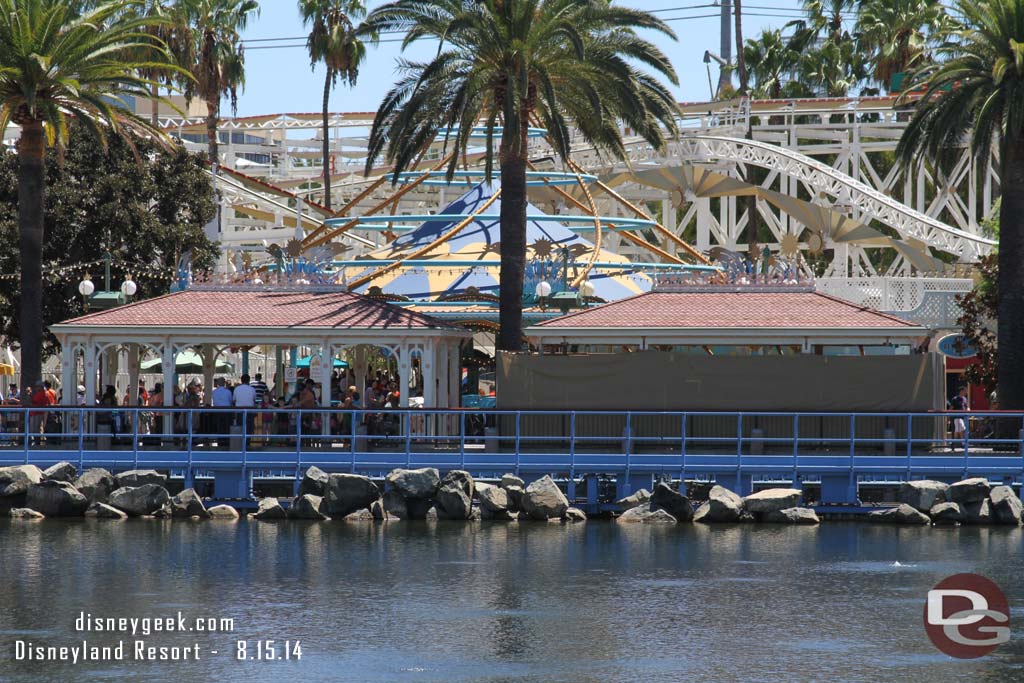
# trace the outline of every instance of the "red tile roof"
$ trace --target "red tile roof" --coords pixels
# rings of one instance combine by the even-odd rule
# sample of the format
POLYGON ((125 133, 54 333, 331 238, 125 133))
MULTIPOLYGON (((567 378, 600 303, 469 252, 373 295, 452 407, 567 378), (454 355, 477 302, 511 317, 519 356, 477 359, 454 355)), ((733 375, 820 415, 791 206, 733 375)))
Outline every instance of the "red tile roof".
POLYGON ((785 292, 742 292, 716 291, 712 292, 650 292, 627 299, 571 313, 561 317, 539 323, 535 327, 546 329, 645 328, 711 329, 716 328, 781 329, 812 329, 917 328, 915 324, 847 301, 811 291, 785 292))
POLYGON ((354 329, 418 329, 441 328, 451 329, 456 327, 437 319, 391 304, 346 291, 330 291, 214 290, 192 289, 137 302, 109 310, 92 313, 62 323, 69 326, 184 327, 349 328, 354 329))

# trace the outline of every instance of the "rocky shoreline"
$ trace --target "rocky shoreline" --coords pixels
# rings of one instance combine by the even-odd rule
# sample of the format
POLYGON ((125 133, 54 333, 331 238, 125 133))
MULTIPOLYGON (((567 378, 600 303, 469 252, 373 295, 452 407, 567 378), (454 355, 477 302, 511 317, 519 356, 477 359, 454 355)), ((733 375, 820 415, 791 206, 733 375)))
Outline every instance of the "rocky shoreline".
MULTIPOLYGON (((334 519, 391 521, 436 519, 445 520, 523 521, 575 523, 586 521, 586 514, 573 506, 549 475, 528 483, 510 473, 502 476, 498 485, 475 481, 467 471, 454 470, 441 477, 437 468, 395 469, 387 475, 383 489, 366 476, 325 472, 312 466, 304 474, 297 495, 287 508, 276 498, 262 498, 250 518, 263 521, 298 520, 327 521, 334 519)), ((0 468, 0 513, 22 521, 55 517, 187 519, 239 519, 239 511, 228 505, 207 506, 193 488, 171 496, 167 489, 168 476, 152 470, 135 470, 114 474, 97 467, 79 474, 72 463, 62 462, 44 471, 32 465, 0 468)), ((800 506, 802 490, 789 488, 770 488, 742 497, 718 484, 707 490, 707 500, 695 506, 687 496, 666 483, 658 483, 652 492, 643 489, 616 502, 622 512, 615 518, 617 523, 681 524, 686 523, 724 524, 737 523, 815 524, 821 522, 814 509, 800 506)), ((897 506, 876 510, 863 517, 869 522, 915 525, 1020 525, 1024 511, 1021 500, 1009 486, 992 486, 982 477, 949 484, 924 479, 900 484, 897 506)))

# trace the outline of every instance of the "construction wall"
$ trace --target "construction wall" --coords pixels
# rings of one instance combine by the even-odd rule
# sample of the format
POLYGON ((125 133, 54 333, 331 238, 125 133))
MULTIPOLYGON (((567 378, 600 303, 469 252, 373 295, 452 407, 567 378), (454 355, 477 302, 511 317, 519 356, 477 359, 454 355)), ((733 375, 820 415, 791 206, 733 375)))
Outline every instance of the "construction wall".
POLYGON ((898 356, 706 356, 652 351, 634 353, 555 356, 499 354, 497 370, 497 405, 499 409, 554 410, 784 411, 893 412, 925 411, 945 408, 943 362, 937 354, 898 356))

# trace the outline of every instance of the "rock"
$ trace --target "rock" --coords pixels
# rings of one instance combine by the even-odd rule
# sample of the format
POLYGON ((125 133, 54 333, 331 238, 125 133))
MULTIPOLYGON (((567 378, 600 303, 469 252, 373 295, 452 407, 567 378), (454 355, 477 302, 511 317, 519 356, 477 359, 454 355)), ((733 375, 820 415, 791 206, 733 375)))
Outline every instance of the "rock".
POLYGON ((204 518, 208 517, 208 513, 202 500, 193 488, 189 488, 184 490, 171 498, 168 507, 171 518, 186 518, 197 517, 204 518))
POLYGON ((399 521, 398 517, 387 512, 381 499, 373 502, 370 507, 370 513, 374 521, 399 521))
POLYGON ((104 503, 108 501, 110 493, 117 488, 114 476, 104 468, 93 468, 84 472, 74 483, 75 487, 91 502, 99 502, 104 503))
POLYGON ((939 503, 928 512, 934 524, 955 524, 964 521, 964 514, 960 505, 955 502, 947 502, 945 503, 939 503))
POLYGON ((509 511, 509 501, 508 492, 503 488, 489 484, 477 483, 476 488, 477 497, 480 502, 481 510, 486 510, 497 513, 509 511))
POLYGON ((239 520, 239 514, 236 509, 226 504, 222 504, 209 508, 207 511, 211 519, 224 520, 239 520))
POLYGON ((73 483, 77 476, 77 470, 76 466, 68 462, 64 461, 56 464, 43 471, 43 479, 48 480, 65 481, 63 482, 73 483))
POLYGON ((628 509, 616 518, 617 523, 677 523, 676 519, 663 509, 652 509, 649 503, 645 503, 628 509))
POLYGON ((85 516, 90 518, 103 519, 123 520, 128 518, 127 514, 105 503, 94 503, 85 511, 85 516))
POLYGON ((790 488, 770 488, 752 494, 743 498, 743 504, 746 510, 756 515, 779 511, 796 507, 799 503, 802 494, 801 490, 790 488))
POLYGON ((569 506, 569 502, 550 476, 547 475, 531 483, 525 490, 522 500, 522 508, 532 519, 543 520, 562 517, 569 506))
POLYGON ((25 508, 14 508, 9 511, 9 517, 13 519, 24 520, 40 520, 45 518, 45 515, 33 509, 25 508))
POLYGON ((987 499, 991 488, 987 479, 980 477, 963 480, 955 483, 949 486, 946 493, 946 499, 951 502, 958 503, 965 503, 978 502, 987 499))
POLYGON ((470 519, 472 512, 472 497, 476 486, 472 477, 468 472, 458 470, 449 471, 440 484, 435 499, 439 519, 463 520, 470 519))
POLYGON ((692 480, 687 480, 685 483, 686 496, 692 501, 700 503, 706 502, 710 494, 710 490, 715 486, 712 482, 692 480))
POLYGON ((694 515, 694 510, 688 498, 672 488, 664 482, 660 482, 656 486, 650 501, 653 508, 663 509, 674 517, 678 522, 688 522, 692 520, 694 515))
POLYGON ((405 498, 396 490, 387 490, 383 496, 381 502, 385 514, 400 520, 407 519, 409 515, 405 498))
POLYGON ((311 520, 318 520, 323 521, 331 519, 321 511, 322 501, 322 497, 306 493, 296 497, 288 511, 288 517, 292 519, 311 520))
POLYGON ((481 520, 488 521, 513 521, 517 518, 515 515, 507 510, 503 511, 492 511, 482 507, 479 511, 481 520))
POLYGON ((165 488, 155 484, 150 483, 137 487, 121 487, 111 493, 108 501, 110 505, 123 511, 131 516, 151 515, 169 501, 170 497, 165 488))
POLYGON ((30 486, 41 483, 43 479, 43 472, 37 467, 33 465, 19 465, 8 467, 0 467, 0 497, 10 497, 25 494, 30 486))
POLYGON ((616 504, 618 505, 625 511, 648 503, 651 499, 652 494, 646 489, 643 488, 617 501, 616 504))
POLYGON ((919 511, 907 504, 900 504, 898 506, 871 512, 868 516, 870 521, 884 523, 925 525, 931 522, 930 518, 925 514, 919 511))
POLYGON ((277 498, 271 497, 259 499, 257 512, 253 516, 254 519, 264 521, 276 521, 286 519, 287 515, 277 498))
POLYGON ((129 470, 115 475, 115 488, 132 487, 140 487, 147 484, 153 484, 162 487, 166 487, 168 477, 153 470, 129 470))
POLYGON ((586 522, 587 520, 587 515, 581 510, 574 507, 570 507, 565 511, 562 520, 569 523, 586 522))
POLYGON ((506 494, 508 501, 508 510, 511 512, 518 512, 522 510, 522 500, 525 493, 525 488, 517 485, 510 485, 502 487, 506 494))
POLYGON ((719 485, 715 485, 708 493, 708 501, 700 506, 696 511, 692 521, 708 523, 722 523, 739 522, 740 514, 743 509, 743 499, 733 492, 719 485))
POLYGON ((525 481, 519 477, 510 473, 502 475, 499 486, 505 489, 514 486, 521 488, 525 490, 525 481))
POLYGON ((430 499, 434 497, 440 484, 440 478, 439 471, 435 468, 423 468, 419 469, 394 469, 386 477, 387 484, 397 490, 407 499, 430 499))
POLYGON ((305 472, 301 480, 298 491, 297 496, 308 495, 323 497, 326 492, 326 487, 329 480, 329 475, 325 472, 315 466, 311 466, 305 472))
POLYGON ((1024 508, 1020 499, 1009 486, 996 486, 991 489, 989 497, 991 507, 993 523, 1020 525, 1024 508))
POLYGON ((414 520, 437 519, 436 509, 433 500, 429 499, 405 499, 407 517, 405 519, 414 520))
POLYGON ((898 502, 907 504, 922 512, 927 512, 935 505, 946 501, 946 495, 949 485, 942 482, 931 480, 916 480, 901 483, 897 495, 898 502))
POLYGON ((326 490, 326 494, 321 505, 321 511, 332 518, 340 519, 360 509, 367 509, 376 500, 380 497, 380 492, 376 485, 367 477, 359 475, 344 473, 330 474, 326 490))
POLYGON ((964 517, 964 523, 970 525, 988 525, 992 523, 992 516, 990 502, 988 498, 977 502, 965 503, 961 505, 964 517))
POLYGON ((87 498, 66 481, 51 480, 30 486, 27 491, 25 506, 43 514, 48 517, 69 516, 80 516, 85 512, 89 505, 87 498))
POLYGON ((795 507, 766 513, 763 515, 763 522, 774 523, 805 524, 818 524, 820 520, 813 509, 800 507, 795 507))

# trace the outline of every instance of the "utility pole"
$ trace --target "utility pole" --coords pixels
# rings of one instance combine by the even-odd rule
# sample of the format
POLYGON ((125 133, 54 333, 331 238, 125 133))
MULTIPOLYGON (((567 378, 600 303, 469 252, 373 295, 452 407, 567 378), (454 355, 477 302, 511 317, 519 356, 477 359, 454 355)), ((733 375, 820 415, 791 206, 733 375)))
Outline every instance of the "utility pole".
POLYGON ((731 85, 732 30, 732 0, 721 0, 721 26, 719 55, 727 66, 721 67, 718 88, 719 98, 726 85, 731 85))

